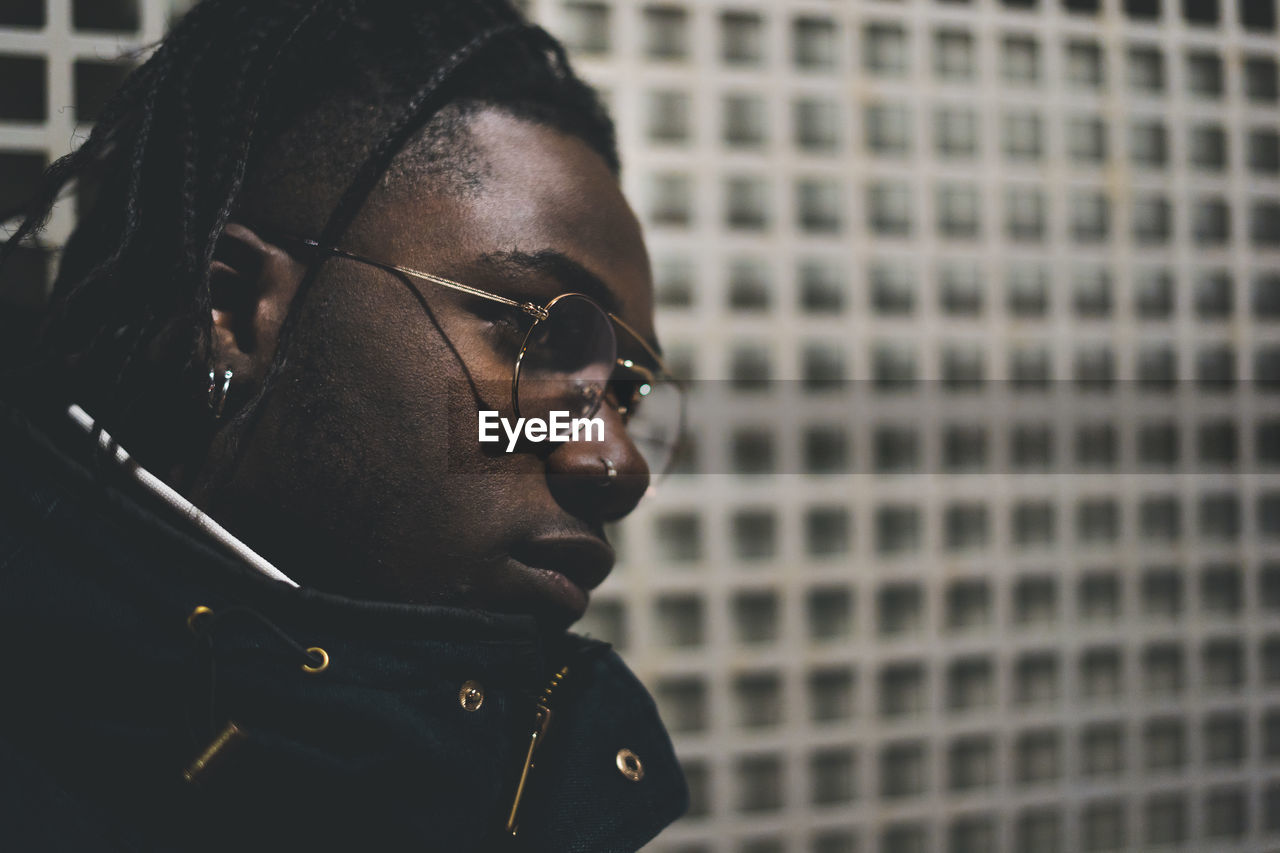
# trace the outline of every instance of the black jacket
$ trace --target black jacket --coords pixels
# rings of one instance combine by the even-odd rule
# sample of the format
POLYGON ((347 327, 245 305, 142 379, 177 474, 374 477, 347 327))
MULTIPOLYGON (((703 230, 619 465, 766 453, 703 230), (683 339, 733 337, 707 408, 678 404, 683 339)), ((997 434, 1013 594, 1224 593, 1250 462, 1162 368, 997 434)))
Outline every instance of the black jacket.
POLYGON ((606 645, 571 635, 543 636, 528 618, 353 600, 288 587, 259 575, 198 534, 175 512, 112 472, 94 472, 89 440, 67 421, 44 419, 40 431, 6 408, 0 422, 0 849, 8 851, 368 850, 373 851, 633 851, 685 811, 688 790, 649 694, 606 645), (552 713, 524 787, 514 839, 504 828, 538 718, 538 702, 558 671, 568 669, 543 701, 552 713))

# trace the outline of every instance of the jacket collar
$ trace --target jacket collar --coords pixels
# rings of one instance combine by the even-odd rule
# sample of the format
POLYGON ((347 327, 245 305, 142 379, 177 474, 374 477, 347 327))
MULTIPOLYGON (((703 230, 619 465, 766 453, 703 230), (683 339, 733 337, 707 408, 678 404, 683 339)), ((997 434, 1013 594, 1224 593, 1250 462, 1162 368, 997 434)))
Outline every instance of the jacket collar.
POLYGON ((688 792, 649 694, 605 645, 571 635, 543 635, 531 617, 348 599, 275 581, 208 536, 148 490, 101 479, 83 462, 90 439, 73 428, 53 438, 10 413, 0 439, 19 450, 0 459, 0 641, 33 650, 12 671, 13 694, 26 697, 1 713, 29 735, 32 749, 75 794, 100 803, 128 827, 144 826, 149 841, 173 842, 192 821, 208 823, 211 810, 238 848, 257 849, 236 832, 253 823, 261 848, 298 848, 300 833, 324 849, 491 849, 497 842, 536 726, 538 697, 561 667, 569 667, 521 807, 519 843, 524 850, 635 850, 684 810, 688 792), (181 774, 234 723, 241 734, 199 773, 202 785, 180 785, 181 774), (632 782, 614 762, 624 748, 642 757, 645 778, 632 782), (479 685, 484 701, 469 710, 463 692, 479 685), (300 810, 316 816, 307 830, 294 819, 300 810), (329 658, 323 673, 317 668, 316 648, 329 658))

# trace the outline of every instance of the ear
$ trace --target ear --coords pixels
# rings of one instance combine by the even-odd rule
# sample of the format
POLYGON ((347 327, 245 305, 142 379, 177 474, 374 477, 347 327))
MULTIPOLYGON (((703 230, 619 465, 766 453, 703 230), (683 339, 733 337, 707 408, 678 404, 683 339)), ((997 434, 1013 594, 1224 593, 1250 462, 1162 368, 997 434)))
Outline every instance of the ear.
POLYGON ((281 327, 306 267, 280 247, 267 242, 247 226, 234 222, 227 225, 216 247, 210 273, 214 360, 216 370, 232 369, 235 385, 261 381, 275 353, 281 327))

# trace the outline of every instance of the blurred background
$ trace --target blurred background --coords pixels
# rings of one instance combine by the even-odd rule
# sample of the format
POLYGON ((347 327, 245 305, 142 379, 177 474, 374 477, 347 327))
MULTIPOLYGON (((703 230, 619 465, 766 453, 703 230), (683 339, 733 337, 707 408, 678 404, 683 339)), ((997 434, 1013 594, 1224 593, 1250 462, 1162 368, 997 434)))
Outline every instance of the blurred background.
MULTIPOLYGON (((617 531, 621 566, 597 595, 580 629, 614 642, 657 697, 691 781, 692 812, 647 849, 669 853, 950 853, 1160 850, 1268 851, 1280 848, 1280 76, 1274 0, 532 0, 523 8, 568 43, 582 73, 603 90, 619 124, 625 188, 645 226, 655 269, 660 333, 672 364, 693 386, 692 439, 674 475, 617 531)), ((0 207, 29 192, 41 168, 79 140, 132 61, 116 59, 157 39, 184 3, 156 0, 0 0, 0 207)), ((31 251, 5 274, 1 334, 40 298, 51 270, 31 251)), ((72 198, 55 213, 47 238, 57 244, 75 223, 72 198)))

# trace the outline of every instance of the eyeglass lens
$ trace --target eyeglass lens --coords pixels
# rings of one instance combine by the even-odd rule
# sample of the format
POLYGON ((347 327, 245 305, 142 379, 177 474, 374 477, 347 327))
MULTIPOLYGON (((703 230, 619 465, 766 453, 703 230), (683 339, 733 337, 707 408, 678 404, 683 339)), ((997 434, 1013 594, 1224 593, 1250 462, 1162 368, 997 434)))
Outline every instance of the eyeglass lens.
POLYGON ((549 418, 552 411, 568 411, 570 417, 594 417, 603 402, 611 380, 619 383, 618 393, 631 399, 626 423, 628 435, 644 457, 654 479, 664 473, 679 435, 682 411, 679 389, 672 383, 660 380, 644 381, 615 380, 617 342, 613 322, 595 302, 579 295, 564 295, 549 305, 547 317, 530 328, 517 370, 516 401, 520 417, 549 418))

